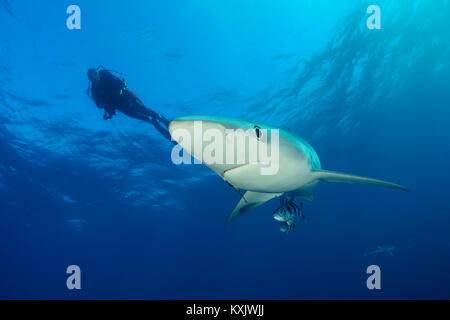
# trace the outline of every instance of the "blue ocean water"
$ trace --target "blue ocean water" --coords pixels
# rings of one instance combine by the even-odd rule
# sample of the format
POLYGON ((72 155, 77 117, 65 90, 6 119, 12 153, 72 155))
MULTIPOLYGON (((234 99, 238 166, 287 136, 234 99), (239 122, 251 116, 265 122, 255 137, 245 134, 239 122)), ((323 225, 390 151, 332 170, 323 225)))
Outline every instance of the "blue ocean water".
POLYGON ((449 0, 315 1, 221 0, 170 1, 75 1, 81 9, 81 30, 68 30, 66 25, 68 1, 16 1, 0 0, 0 299, 387 299, 450 298, 450 181, 450 35, 448 31, 449 0), (388 180, 407 186, 410 192, 360 185, 321 183, 314 193, 315 201, 303 204, 307 220, 288 235, 281 233, 271 214, 280 204, 275 199, 224 226, 224 221, 239 199, 239 195, 203 165, 174 165, 170 158, 172 146, 150 125, 119 114, 107 122, 86 93, 88 68, 100 65, 122 72, 129 86, 146 104, 169 118, 197 114, 241 117, 289 129, 307 140, 317 150, 323 168, 388 180), (82 269, 82 290, 66 289, 66 267, 75 264, 82 269), (381 268, 381 290, 366 289, 366 267, 375 264, 381 268), (368 30, 366 8, 373 3, 381 8, 381 30, 368 30), (379 246, 395 246, 394 255, 364 256, 379 246))

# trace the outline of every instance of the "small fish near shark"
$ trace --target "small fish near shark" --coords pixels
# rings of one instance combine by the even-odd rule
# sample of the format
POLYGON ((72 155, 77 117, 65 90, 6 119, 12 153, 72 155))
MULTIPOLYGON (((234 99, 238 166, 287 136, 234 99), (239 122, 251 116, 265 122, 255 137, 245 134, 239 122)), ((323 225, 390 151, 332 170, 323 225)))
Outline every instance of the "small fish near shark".
MULTIPOLYGON (((169 125, 169 129, 172 139, 178 143, 181 148, 212 170, 242 195, 241 199, 229 216, 226 223, 274 198, 284 195, 298 197, 311 201, 314 199, 312 193, 319 181, 364 184, 382 186, 407 191, 409 189, 397 184, 381 180, 331 171, 323 170, 317 153, 308 142, 288 131, 264 124, 237 118, 213 116, 189 116, 173 119, 169 125), (207 163, 203 160, 203 154, 210 146, 211 142, 206 140, 195 128, 200 123, 204 129, 213 130, 222 134, 225 146, 223 151, 227 157, 228 144, 235 142, 228 138, 229 131, 244 132, 254 132, 252 139, 258 140, 267 150, 277 147, 278 153, 277 163, 278 171, 274 174, 267 175, 261 174, 261 169, 268 166, 265 162, 251 161, 247 160, 243 163, 207 163), (176 134, 180 130, 189 134, 189 138, 181 137, 176 134), (277 133, 278 141, 274 140, 270 133, 274 128, 277 133), (260 139, 263 132, 269 132, 264 140, 260 139), (243 195, 240 190, 246 190, 243 195)), ((244 153, 249 154, 248 148, 244 153)), ((244 147, 249 148, 250 143, 244 147)))
POLYGON ((287 197, 283 195, 280 198, 280 206, 272 215, 275 221, 281 222, 280 227, 280 231, 287 234, 294 230, 297 223, 300 217, 304 220, 306 219, 302 211, 302 202, 298 206, 295 202, 295 197, 287 197))

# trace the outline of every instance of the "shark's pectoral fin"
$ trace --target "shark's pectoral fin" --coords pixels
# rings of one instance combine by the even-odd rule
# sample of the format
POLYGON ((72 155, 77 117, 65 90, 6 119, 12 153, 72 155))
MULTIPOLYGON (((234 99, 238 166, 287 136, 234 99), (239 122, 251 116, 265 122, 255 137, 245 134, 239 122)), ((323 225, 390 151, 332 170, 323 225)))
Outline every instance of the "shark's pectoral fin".
POLYGON ((242 198, 246 201, 245 197, 242 193, 240 189, 230 183, 226 181, 227 183, 228 184, 235 190, 239 193, 242 198))
POLYGON ((282 193, 263 193, 259 192, 247 191, 240 200, 234 209, 231 213, 226 221, 228 223, 235 218, 240 215, 276 197, 282 195, 282 193))
POLYGON ((318 170, 313 172, 315 179, 325 181, 331 182, 354 183, 367 184, 372 185, 376 185, 393 188, 398 189, 405 191, 409 191, 408 189, 400 185, 386 181, 365 177, 347 174, 337 172, 327 171, 322 171, 318 170))

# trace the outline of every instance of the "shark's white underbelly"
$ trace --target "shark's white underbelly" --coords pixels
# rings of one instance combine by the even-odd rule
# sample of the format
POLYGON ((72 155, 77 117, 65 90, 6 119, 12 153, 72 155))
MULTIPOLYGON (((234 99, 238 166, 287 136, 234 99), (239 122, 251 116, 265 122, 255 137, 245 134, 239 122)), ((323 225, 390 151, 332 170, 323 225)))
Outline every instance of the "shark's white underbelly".
POLYGON ((281 193, 305 189, 310 189, 313 178, 308 159, 302 156, 295 157, 280 157, 279 162, 279 169, 277 173, 273 175, 265 175, 261 174, 262 165, 258 164, 248 164, 224 171, 223 179, 236 187, 246 190, 258 192, 275 193, 281 193))

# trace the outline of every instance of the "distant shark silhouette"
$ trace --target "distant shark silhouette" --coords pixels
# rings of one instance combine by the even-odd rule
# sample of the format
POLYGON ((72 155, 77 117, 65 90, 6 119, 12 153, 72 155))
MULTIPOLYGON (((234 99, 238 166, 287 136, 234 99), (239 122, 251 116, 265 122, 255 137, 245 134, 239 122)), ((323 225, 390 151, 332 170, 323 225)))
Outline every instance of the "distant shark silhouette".
POLYGON ((393 253, 393 249, 394 251, 395 247, 386 247, 378 246, 376 250, 371 251, 364 254, 364 256, 375 256, 379 254, 386 253, 387 253, 392 256, 394 255, 393 253))
MULTIPOLYGON (((278 172, 273 175, 261 175, 261 168, 267 168, 267 163, 261 162, 249 162, 248 158, 244 164, 209 164, 202 162, 238 191, 247 190, 229 216, 226 222, 229 222, 238 216, 274 198, 286 193, 292 196, 299 196, 309 201, 313 200, 312 192, 319 181, 354 183, 376 185, 408 191, 408 189, 400 185, 386 181, 329 171, 322 170, 318 156, 314 149, 303 139, 285 130, 279 129, 279 148, 278 172)), ((209 129, 218 130, 226 138, 228 129, 254 130, 255 134, 250 139, 258 139, 263 129, 267 129, 267 135, 271 134, 269 129, 278 129, 267 125, 236 118, 209 116, 189 116, 175 119, 170 122, 169 130, 173 140, 177 141, 179 145, 197 159, 202 159, 204 150, 212 142, 204 142, 201 134, 194 130, 194 123, 200 121, 204 132, 209 129), (178 129, 186 130, 190 135, 191 141, 172 135, 178 129)), ((267 150, 272 150, 271 138, 267 137, 267 150)), ((224 138, 224 145, 231 142, 224 138)), ((247 153, 250 143, 246 143, 247 153)))

